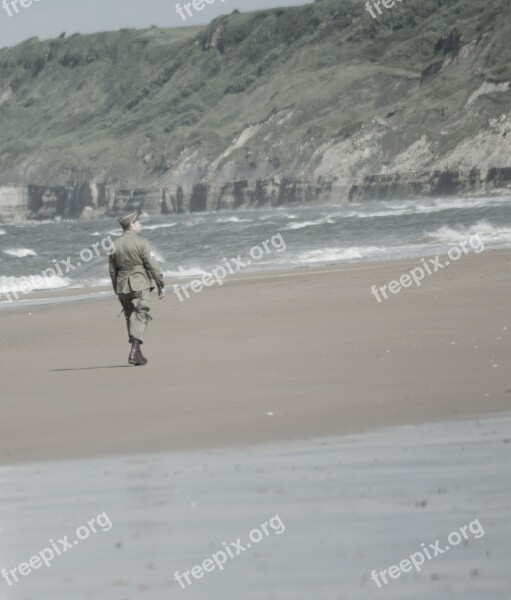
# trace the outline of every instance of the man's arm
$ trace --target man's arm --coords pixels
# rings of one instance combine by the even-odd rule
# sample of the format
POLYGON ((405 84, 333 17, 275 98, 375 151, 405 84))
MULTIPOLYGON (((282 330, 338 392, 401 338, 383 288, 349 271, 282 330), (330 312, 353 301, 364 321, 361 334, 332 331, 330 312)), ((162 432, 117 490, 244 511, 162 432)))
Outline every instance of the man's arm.
POLYGON ((163 274, 159 264, 151 255, 151 251, 149 243, 147 240, 144 240, 144 244, 142 257, 144 266, 151 275, 155 282, 158 289, 159 296, 162 296, 162 290, 164 290, 165 284, 164 285, 163 274))
POLYGON ((115 259, 115 253, 109 256, 109 272, 113 287, 115 293, 117 293, 117 282, 118 270, 115 259))

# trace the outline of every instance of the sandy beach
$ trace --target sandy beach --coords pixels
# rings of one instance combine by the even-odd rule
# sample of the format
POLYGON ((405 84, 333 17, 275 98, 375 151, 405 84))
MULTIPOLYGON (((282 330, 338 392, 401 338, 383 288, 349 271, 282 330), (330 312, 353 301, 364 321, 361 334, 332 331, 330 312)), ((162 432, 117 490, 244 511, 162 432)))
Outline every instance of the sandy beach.
POLYGON ((2 383, 0 526, 0 567, 4 568, 0 598, 86 600, 161 600, 164 596, 219 599, 332 600, 372 598, 435 600, 455 598, 502 600, 510 588, 508 569, 511 417, 509 282, 510 250, 471 255, 379 304, 371 294, 371 286, 390 282, 418 265, 415 260, 337 266, 237 277, 180 303, 171 290, 164 302, 154 301, 154 318, 144 350, 151 361, 146 368, 126 367, 128 347, 116 297, 91 289, 95 299, 83 300, 83 290, 59 294, 61 303, 21 303, 0 311, 2 383), (67 535, 71 548, 57 557, 50 542, 67 535), (45 555, 48 565, 28 572, 28 561, 45 555), (214 555, 222 565, 225 553, 225 567, 206 572, 214 555), (92 532, 88 525, 95 514, 105 526, 92 532), (239 540, 244 554, 226 556, 239 540), (441 548, 437 557, 427 558, 424 549, 441 548), (425 564, 405 572, 410 558, 425 564))
POLYGON ((23 462, 121 455, 301 440, 401 425, 450 420, 511 410, 511 380, 507 369, 511 358, 511 319, 509 311, 511 251, 503 250, 472 254, 379 304, 369 290, 397 278, 417 265, 417 260, 382 262, 299 270, 233 278, 222 287, 210 287, 181 304, 170 289, 165 301, 153 303, 153 319, 144 350, 150 361, 146 368, 127 367, 128 346, 119 304, 113 295, 101 300, 34 306, 19 305, 0 311, 3 416, 0 423, 0 461, 5 465, 23 462))
POLYGON ((175 598, 202 599, 346 600, 371 598, 389 600, 447 600, 453 598, 499 600, 507 599, 510 581, 508 565, 510 525, 509 444, 511 418, 502 417, 391 428, 387 430, 315 440, 232 448, 0 467, 3 485, 0 491, 0 515, 2 519, 1 566, 11 568, 48 546, 48 541, 67 535, 72 543, 76 529, 94 516, 106 512, 111 523, 50 562, 51 567, 34 571, 11 587, 1 581, 0 597, 7 599, 123 600, 175 598), (444 553, 424 560, 424 564, 379 587, 370 576, 398 563, 438 540, 444 553), (215 568, 181 587, 174 575, 188 572, 238 539, 245 550, 226 560, 222 570, 215 568), (278 516, 262 538, 249 533, 278 516), (457 543, 456 532, 477 520, 464 541, 457 543), (450 537, 456 544, 445 551, 450 537), (261 539, 249 547, 249 539, 261 539))

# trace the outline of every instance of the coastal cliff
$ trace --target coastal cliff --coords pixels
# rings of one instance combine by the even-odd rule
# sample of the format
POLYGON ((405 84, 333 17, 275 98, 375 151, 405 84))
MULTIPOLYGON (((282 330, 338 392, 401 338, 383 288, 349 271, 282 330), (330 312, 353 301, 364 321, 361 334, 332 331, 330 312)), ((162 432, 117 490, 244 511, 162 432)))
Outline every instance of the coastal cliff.
POLYGON ((135 210, 150 215, 158 215, 214 211, 225 209, 252 208, 319 201, 332 202, 346 198, 350 201, 393 199, 421 197, 494 195, 511 194, 511 168, 489 170, 484 177, 477 169, 467 176, 458 172, 416 173, 368 176, 346 188, 336 180, 303 181, 276 177, 270 180, 243 180, 228 182, 216 187, 205 184, 196 184, 187 189, 181 187, 171 188, 144 188, 125 190, 103 185, 84 183, 71 187, 24 186, 7 188, 0 188, 0 220, 7 222, 34 220, 84 219, 107 217, 116 217, 135 210))
POLYGON ((17 46, 0 50, 0 220, 112 217, 130 208, 153 214, 218 210, 301 202, 330 201, 340 202, 441 195, 509 194, 511 189, 511 8, 509 2, 410 0, 387 10, 375 21, 356 0, 322 0, 307 6, 224 16, 203 28, 128 30, 44 41, 33 38, 17 46))

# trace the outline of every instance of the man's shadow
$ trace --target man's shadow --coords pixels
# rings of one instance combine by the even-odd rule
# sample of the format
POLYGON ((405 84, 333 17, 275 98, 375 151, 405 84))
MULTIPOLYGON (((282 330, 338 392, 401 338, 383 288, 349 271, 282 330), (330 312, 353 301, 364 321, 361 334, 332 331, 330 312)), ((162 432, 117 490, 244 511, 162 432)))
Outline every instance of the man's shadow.
POLYGON ((51 370, 48 372, 55 372, 78 371, 87 370, 108 369, 127 368, 131 368, 134 366, 132 365, 118 365, 114 366, 101 366, 95 367, 79 368, 75 368, 57 369, 51 370))

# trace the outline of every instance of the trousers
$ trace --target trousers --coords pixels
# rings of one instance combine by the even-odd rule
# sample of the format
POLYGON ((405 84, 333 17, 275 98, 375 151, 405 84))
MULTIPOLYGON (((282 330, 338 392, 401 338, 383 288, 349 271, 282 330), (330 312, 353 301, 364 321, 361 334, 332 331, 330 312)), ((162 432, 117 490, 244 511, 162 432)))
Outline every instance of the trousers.
POLYGON ((133 343, 134 338, 141 343, 143 343, 148 323, 152 318, 150 314, 150 289, 140 291, 117 295, 122 306, 126 321, 129 339, 129 343, 133 343))

